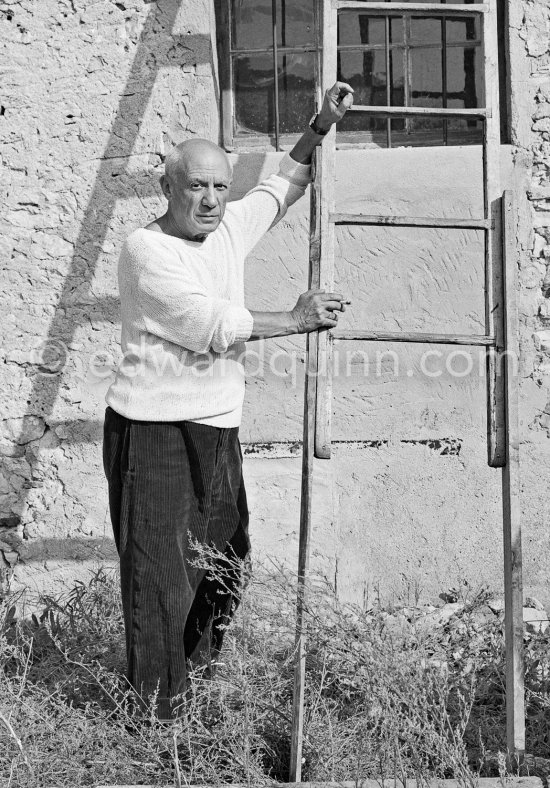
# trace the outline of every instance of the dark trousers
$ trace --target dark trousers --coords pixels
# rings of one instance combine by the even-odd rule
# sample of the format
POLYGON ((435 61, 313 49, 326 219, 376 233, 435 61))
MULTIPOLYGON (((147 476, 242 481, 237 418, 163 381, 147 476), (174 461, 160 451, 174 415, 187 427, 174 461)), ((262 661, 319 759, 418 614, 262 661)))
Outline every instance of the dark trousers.
MULTIPOLYGON (((188 662, 206 664, 221 648, 224 630, 238 601, 239 572, 234 561, 224 573, 223 581, 213 573, 193 565, 198 555, 193 548, 193 540, 213 547, 227 556, 243 560, 249 552, 247 501, 242 474, 242 457, 237 428, 219 428, 191 422, 147 422, 126 419, 108 407, 105 414, 103 460, 108 483, 110 511, 115 540, 120 559, 121 588, 126 637, 128 680, 144 700, 157 691, 158 717, 172 717, 171 699, 185 691, 188 662)), ((217 563, 228 566, 221 555, 217 563)))

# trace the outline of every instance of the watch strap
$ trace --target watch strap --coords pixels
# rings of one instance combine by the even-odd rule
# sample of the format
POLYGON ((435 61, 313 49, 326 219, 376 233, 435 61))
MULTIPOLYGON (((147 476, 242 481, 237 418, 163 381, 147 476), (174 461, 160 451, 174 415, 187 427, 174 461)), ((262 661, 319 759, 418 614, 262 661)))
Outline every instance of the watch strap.
POLYGON ((318 125, 318 120, 319 116, 317 113, 311 120, 309 125, 312 130, 317 134, 321 136, 325 136, 330 129, 321 129, 318 125))

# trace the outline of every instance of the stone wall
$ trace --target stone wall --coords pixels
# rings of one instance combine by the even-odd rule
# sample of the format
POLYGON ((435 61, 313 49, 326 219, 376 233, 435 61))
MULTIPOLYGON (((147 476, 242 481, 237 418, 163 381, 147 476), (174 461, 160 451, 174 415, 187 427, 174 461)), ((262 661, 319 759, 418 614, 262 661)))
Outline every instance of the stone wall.
POLYGON ((550 312, 547 264, 550 260, 550 45, 550 3, 546 0, 528 0, 522 3, 509 2, 511 106, 511 130, 516 170, 524 175, 523 188, 518 191, 518 245, 521 373, 520 396, 522 506, 524 529, 524 571, 526 583, 534 592, 547 600, 549 596, 547 572, 545 565, 550 549, 550 537, 546 480, 550 465, 549 422, 549 361, 547 341, 550 312))
MULTIPOLYGON (((117 253, 124 236, 158 212, 160 196, 157 181, 166 148, 193 134, 218 140, 218 105, 212 11, 209 0, 111 1, 0 2, 1 39, 9 44, 0 121, 3 133, 2 283, 2 385, 0 397, 0 546, 5 584, 45 591, 103 561, 114 561, 100 453, 103 398, 118 351, 117 253)), ((463 579, 499 585, 501 561, 498 477, 485 465, 483 379, 476 373, 456 381, 393 375, 391 365, 365 380, 364 366, 353 364, 335 385, 335 460, 316 463, 314 529, 318 566, 336 581, 343 595, 362 601, 377 593, 436 592, 463 579)), ((548 51, 548 1, 510 2, 511 147, 503 150, 503 180, 516 189, 518 205, 518 261, 520 270, 522 463, 526 582, 529 592, 549 600, 545 568, 550 546, 546 524, 549 507, 545 481, 550 460, 550 357, 550 273, 550 231, 548 157, 550 146, 550 55, 548 51)), ((375 318, 379 327, 425 330, 461 322, 461 331, 479 329, 479 239, 405 234, 392 237, 382 230, 375 237, 339 237, 341 287, 353 287, 354 309, 347 317, 361 325, 375 318), (436 260, 443 261, 437 275, 428 276, 436 260)), ((303 363, 303 338, 267 342, 251 354, 243 439, 255 553, 295 561, 298 525, 303 363), (252 367, 263 352, 261 373, 252 367)), ((435 205, 475 215, 478 198, 467 183, 479 164, 474 149, 416 151, 374 151, 358 160, 356 151, 342 157, 343 184, 369 182, 371 206, 400 213, 427 194, 435 205)), ((261 242, 248 261, 247 304, 257 308, 287 308, 306 285, 308 206, 304 200, 261 242)), ((276 166, 276 156, 256 153, 235 158, 236 196, 276 166)), ((418 369, 418 355, 402 350, 401 369, 418 369)))

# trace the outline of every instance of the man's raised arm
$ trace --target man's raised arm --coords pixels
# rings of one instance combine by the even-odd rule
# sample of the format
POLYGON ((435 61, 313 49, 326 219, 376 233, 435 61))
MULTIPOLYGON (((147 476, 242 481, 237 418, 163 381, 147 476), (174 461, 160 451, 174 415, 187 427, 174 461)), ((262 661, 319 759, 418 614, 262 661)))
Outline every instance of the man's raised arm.
MULTIPOLYGON (((253 319, 253 328, 250 340, 310 332, 314 330, 331 328, 338 324, 338 312, 345 312, 345 296, 334 293, 328 293, 318 290, 310 290, 300 296, 294 308, 287 312, 263 312, 251 311, 253 319)), ((353 102, 353 89, 347 83, 336 82, 325 94, 321 110, 290 152, 290 157, 300 164, 310 165, 313 150, 319 145, 332 126, 342 118, 353 102)))

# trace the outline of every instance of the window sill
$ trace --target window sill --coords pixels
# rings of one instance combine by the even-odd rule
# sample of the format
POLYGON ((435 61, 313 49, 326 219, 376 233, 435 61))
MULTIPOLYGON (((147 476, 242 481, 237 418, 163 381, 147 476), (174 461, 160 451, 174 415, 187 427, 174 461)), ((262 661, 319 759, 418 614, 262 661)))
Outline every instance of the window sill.
MULTIPOLYGON (((245 135, 233 138, 232 145, 224 144, 223 147, 228 152, 242 153, 245 152, 276 152, 276 147, 275 138, 267 135, 245 135)), ((300 138, 301 134, 298 133, 294 134, 287 134, 279 136, 279 150, 282 151, 290 150, 300 138)))
MULTIPOLYGON (((473 130, 467 134, 462 131, 448 131, 448 146, 443 144, 440 132, 432 132, 416 133, 412 142, 412 135, 396 131, 392 132, 392 149, 403 147, 451 147, 469 145, 480 145, 482 141, 482 132, 478 130, 473 130)), ((337 132, 336 148, 343 150, 352 148, 363 149, 387 149, 385 132, 337 132)), ((224 145, 226 151, 236 153, 243 153, 276 152, 275 138, 265 135, 234 137, 232 146, 224 145)), ((281 135, 279 139, 279 152, 290 151, 302 135, 297 133, 281 135)))

